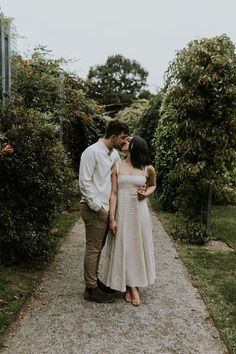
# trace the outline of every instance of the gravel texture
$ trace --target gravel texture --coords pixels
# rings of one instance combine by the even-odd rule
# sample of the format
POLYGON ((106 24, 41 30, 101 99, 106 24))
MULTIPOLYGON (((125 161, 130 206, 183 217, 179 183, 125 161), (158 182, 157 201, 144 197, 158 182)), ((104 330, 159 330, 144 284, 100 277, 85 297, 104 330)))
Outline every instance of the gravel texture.
MULTIPOLYGON (((152 211, 153 229, 156 261, 158 274, 155 284, 148 288, 141 289, 141 305, 137 308, 124 301, 123 294, 118 294, 115 304, 97 304, 83 299, 84 288, 83 275, 84 237, 84 225, 80 218, 66 238, 54 262, 44 274, 40 284, 22 312, 21 318, 12 325, 1 350, 1 354, 36 354, 40 353, 61 354, 75 354, 79 353, 88 354, 98 353, 105 354, 130 354, 153 353, 170 354, 174 353, 185 354, 224 354, 228 352, 217 330, 214 326, 203 301, 197 290, 192 284, 186 269, 178 257, 174 244, 162 226, 152 211)), ((101 258, 101 279, 103 270, 103 263, 101 258)))

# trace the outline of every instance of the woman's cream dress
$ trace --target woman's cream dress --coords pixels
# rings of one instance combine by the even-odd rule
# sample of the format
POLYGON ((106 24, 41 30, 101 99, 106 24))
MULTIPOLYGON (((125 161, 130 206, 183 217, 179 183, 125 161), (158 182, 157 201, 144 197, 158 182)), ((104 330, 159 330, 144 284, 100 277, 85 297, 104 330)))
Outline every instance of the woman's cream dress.
POLYGON ((116 237, 109 232, 107 243, 105 269, 105 284, 111 288, 122 292, 126 292, 126 286, 137 287, 144 287, 154 283, 156 277, 152 233, 152 228, 150 214, 146 198, 142 200, 138 200, 137 191, 138 187, 146 184, 146 170, 140 175, 122 175, 118 173, 118 199, 116 212, 117 232, 116 237))

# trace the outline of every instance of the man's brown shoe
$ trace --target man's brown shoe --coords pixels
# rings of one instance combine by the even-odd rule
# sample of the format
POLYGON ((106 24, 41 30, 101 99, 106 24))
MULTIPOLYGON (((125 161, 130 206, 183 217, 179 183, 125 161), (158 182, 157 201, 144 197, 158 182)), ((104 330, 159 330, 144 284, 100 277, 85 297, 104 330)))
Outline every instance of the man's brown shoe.
POLYGON ((89 301, 93 301, 97 303, 113 303, 115 300, 113 296, 109 294, 104 293, 99 287, 94 288, 90 288, 86 287, 84 298, 85 299, 89 301))

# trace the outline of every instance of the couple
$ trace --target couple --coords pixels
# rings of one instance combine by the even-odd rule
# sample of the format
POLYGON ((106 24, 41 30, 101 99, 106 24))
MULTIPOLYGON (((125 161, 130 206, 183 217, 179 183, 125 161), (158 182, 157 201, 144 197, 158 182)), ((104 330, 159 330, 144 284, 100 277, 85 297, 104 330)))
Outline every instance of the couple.
POLYGON ((113 120, 108 123, 104 138, 100 139, 84 151, 81 157, 79 176, 79 184, 82 195, 81 202, 81 215, 85 224, 86 236, 86 246, 84 262, 84 275, 86 287, 84 299, 100 303, 107 303, 114 302, 114 291, 120 291, 125 293, 125 300, 135 306, 140 306, 139 287, 144 287, 155 282, 155 266, 153 250, 151 221, 146 198, 155 191, 156 185, 155 169, 149 164, 148 149, 145 140, 140 137, 136 136, 130 140, 128 136, 129 130, 126 124, 118 120, 113 120), (106 241, 107 232, 108 234, 105 267, 105 285, 98 277, 98 270, 101 251, 106 241), (122 162, 120 156, 115 148, 120 148, 126 157, 122 162))

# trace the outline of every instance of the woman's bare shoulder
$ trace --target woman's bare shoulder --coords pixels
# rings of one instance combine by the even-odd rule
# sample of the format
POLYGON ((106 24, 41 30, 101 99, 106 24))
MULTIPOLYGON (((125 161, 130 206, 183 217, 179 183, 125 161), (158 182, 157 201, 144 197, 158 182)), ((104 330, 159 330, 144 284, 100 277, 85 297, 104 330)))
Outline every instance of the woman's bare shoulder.
POLYGON ((148 174, 153 173, 151 174, 155 174, 155 169, 153 165, 148 165, 147 168, 148 174))
POLYGON ((117 162, 113 165, 112 172, 116 174, 117 174, 118 169, 124 165, 124 160, 117 162))

